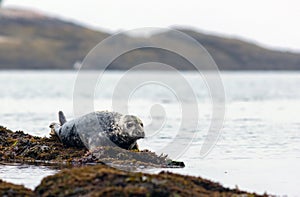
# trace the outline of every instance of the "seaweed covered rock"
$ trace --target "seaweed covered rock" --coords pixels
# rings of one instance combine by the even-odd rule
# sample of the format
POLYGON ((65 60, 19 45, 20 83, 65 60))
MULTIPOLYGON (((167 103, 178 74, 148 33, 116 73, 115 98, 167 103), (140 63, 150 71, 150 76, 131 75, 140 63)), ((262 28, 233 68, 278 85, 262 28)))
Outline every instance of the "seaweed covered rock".
POLYGON ((162 172, 158 174, 147 174, 139 172, 134 172, 122 171, 103 164, 109 164, 113 166, 125 166, 130 168, 139 167, 184 167, 183 162, 175 162, 162 155, 158 156, 154 153, 146 150, 142 151, 135 150, 130 151, 114 147, 99 147, 91 151, 85 149, 71 148, 66 147, 55 138, 37 137, 25 134, 21 131, 13 132, 12 131, 0 126, 0 162, 50 162, 55 164, 68 163, 82 164, 83 163, 96 163, 99 165, 92 165, 81 167, 76 166, 70 169, 65 169, 54 175, 44 178, 40 185, 33 191, 27 189, 22 186, 7 183, 0 180, 0 196, 257 196, 256 194, 252 194, 236 189, 225 188, 219 184, 200 178, 189 176, 180 175, 168 172, 162 172))
POLYGON ((0 196, 12 197, 19 196, 21 197, 34 196, 32 191, 29 189, 28 189, 21 185, 17 185, 3 181, 0 178, 0 196))
POLYGON ((14 132, 5 128, 5 127, 0 126, 0 161, 7 162, 32 162, 63 163, 83 164, 90 163, 105 163, 114 166, 127 168, 154 167, 164 168, 169 167, 184 167, 183 162, 175 162, 169 159, 164 155, 159 156, 152 152, 147 150, 140 151, 138 150, 127 150, 114 146, 115 147, 108 146, 98 147, 89 152, 86 148, 67 147, 61 143, 58 139, 52 136, 51 138, 33 136, 20 131, 14 132))
POLYGON ((138 151, 138 150, 134 151, 130 151, 115 147, 103 146, 105 147, 99 147, 91 151, 88 151, 86 155, 82 159, 81 157, 81 162, 86 163, 98 163, 99 161, 106 164, 120 168, 124 170, 133 170, 136 168, 145 168, 149 167, 166 168, 180 168, 185 166, 183 162, 176 162, 171 160, 167 158, 167 155, 161 155, 159 156, 152 152, 147 150, 138 151))
POLYGON ((252 194, 236 189, 232 189, 226 188, 217 183, 212 182, 201 178, 180 175, 168 172, 162 172, 158 174, 149 174, 133 172, 127 172, 119 170, 100 164, 95 166, 89 166, 63 170, 57 174, 43 179, 40 185, 34 191, 36 196, 257 196, 256 194, 252 194))
POLYGON ((26 134, 21 131, 14 132, 5 128, 5 127, 0 126, 0 161, 11 162, 34 162, 43 161, 47 162, 60 163, 66 161, 72 161, 73 158, 77 158, 82 156, 88 151, 84 149, 74 148, 68 148, 66 147, 56 139, 43 137, 43 138, 26 134))

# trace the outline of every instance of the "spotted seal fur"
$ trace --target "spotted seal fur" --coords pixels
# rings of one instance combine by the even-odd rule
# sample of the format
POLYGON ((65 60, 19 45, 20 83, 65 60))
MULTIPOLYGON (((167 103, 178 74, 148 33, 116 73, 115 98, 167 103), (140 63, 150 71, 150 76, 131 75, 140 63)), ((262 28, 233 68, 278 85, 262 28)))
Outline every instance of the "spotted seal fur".
POLYGON ((124 149, 137 149, 137 140, 145 137, 145 134, 142 121, 138 117, 131 115, 124 115, 117 112, 99 111, 90 113, 80 117, 74 119, 70 121, 67 121, 63 113, 60 110, 59 115, 59 123, 54 123, 50 124, 51 132, 51 136, 58 136, 58 137, 62 143, 69 147, 85 147, 89 149, 99 146, 116 145, 124 149))

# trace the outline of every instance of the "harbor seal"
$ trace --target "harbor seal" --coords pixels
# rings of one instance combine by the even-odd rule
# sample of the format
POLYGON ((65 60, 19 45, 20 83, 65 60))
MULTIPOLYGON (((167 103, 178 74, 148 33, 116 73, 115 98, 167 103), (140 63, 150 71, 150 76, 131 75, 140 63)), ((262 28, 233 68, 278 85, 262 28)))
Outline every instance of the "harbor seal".
POLYGON ((63 113, 60 110, 59 115, 59 123, 54 123, 50 124, 51 132, 50 134, 53 136, 57 136, 62 143, 69 147, 85 147, 89 149, 92 149, 99 146, 108 146, 116 145, 124 149, 137 149, 137 140, 145 137, 145 134, 142 121, 138 117, 131 115, 124 115, 117 112, 99 111, 90 113, 80 117, 74 119, 70 121, 67 121, 63 113))

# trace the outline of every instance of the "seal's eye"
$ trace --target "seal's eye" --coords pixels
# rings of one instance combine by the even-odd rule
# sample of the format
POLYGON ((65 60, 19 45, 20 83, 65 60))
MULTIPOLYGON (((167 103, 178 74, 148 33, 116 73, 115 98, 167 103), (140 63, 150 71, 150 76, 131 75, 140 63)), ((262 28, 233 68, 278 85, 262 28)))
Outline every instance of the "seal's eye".
POLYGON ((143 123, 140 123, 140 126, 143 127, 143 123))
POLYGON ((134 124, 130 122, 131 123, 128 123, 126 124, 127 128, 130 128, 134 126, 134 124))

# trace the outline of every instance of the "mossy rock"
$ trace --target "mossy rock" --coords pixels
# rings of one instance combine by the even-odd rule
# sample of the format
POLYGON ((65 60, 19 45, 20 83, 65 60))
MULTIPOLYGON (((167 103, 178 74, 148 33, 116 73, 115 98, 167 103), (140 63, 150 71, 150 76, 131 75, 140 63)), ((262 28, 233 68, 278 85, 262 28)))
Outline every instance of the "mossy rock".
POLYGON ((154 153, 149 151, 130 151, 122 149, 114 149, 117 147, 100 147, 92 151, 84 149, 68 148, 55 139, 49 138, 43 138, 32 136, 21 131, 15 132, 0 126, 0 162, 35 162, 39 163, 44 162, 56 164, 62 164, 66 163, 75 165, 60 166, 63 170, 56 174, 43 179, 41 183, 34 191, 24 188, 23 186, 7 183, 0 180, 0 196, 146 196, 220 196, 258 196, 257 194, 249 193, 235 189, 226 188, 218 184, 202 178, 175 174, 168 172, 162 172, 158 174, 152 174, 124 171, 104 165, 103 162, 111 165, 133 167, 149 166, 152 167, 184 167, 184 163, 170 160, 165 156, 158 156, 154 153), (80 165, 88 163, 96 163, 97 165, 82 166, 80 165))
POLYGON ((157 168, 184 167, 183 162, 176 162, 171 160, 165 155, 161 155, 159 156, 148 150, 127 150, 116 147, 105 146, 96 148, 90 151, 84 148, 65 147, 57 138, 51 136, 50 138, 44 137, 43 138, 26 134, 21 131, 14 132, 4 127, 0 126, 0 161, 5 162, 42 162, 56 164, 60 164, 64 163, 71 164, 104 163, 126 169, 131 168, 148 168, 146 167, 157 168))
POLYGON ((30 189, 26 188, 25 187, 21 185, 17 185, 3 181, 0 178, 0 196, 13 197, 17 197, 15 196, 22 197, 34 196, 32 191, 30 189))
POLYGON ((162 172, 158 174, 149 174, 123 171, 109 167, 105 165, 97 165, 63 170, 55 175, 50 176, 45 178, 38 187, 34 191, 37 196, 146 196, 205 196, 259 196, 256 194, 252 194, 236 189, 232 189, 226 188, 217 183, 212 182, 208 180, 196 177, 180 175, 168 172, 162 172))

